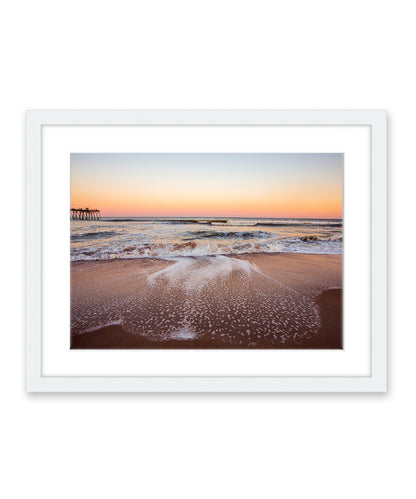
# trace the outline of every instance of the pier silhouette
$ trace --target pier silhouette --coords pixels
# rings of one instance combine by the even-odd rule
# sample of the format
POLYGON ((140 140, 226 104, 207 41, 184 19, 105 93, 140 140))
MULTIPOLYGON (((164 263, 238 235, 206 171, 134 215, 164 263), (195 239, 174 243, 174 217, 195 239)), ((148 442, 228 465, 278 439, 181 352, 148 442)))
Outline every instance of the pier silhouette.
POLYGON ((100 210, 96 209, 82 208, 71 208, 70 212, 71 214, 71 220, 99 220, 101 219, 100 210))

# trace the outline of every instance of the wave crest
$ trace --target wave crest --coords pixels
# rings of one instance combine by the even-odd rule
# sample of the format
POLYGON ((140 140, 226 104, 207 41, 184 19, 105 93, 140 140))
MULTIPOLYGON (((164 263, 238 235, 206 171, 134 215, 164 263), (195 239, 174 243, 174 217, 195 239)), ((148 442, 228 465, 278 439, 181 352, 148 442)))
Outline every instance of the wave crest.
POLYGON ((80 241, 88 239, 100 239, 109 238, 117 234, 117 232, 113 231, 98 231, 96 232, 91 232, 80 234, 72 234, 71 237, 71 241, 80 241))
POLYGON ((229 231, 225 232, 209 231, 193 231, 188 234, 199 239, 246 239, 267 238, 271 238, 272 234, 267 232, 261 231, 229 231))
POLYGON ((72 261, 85 260, 99 260, 129 258, 168 258, 186 256, 192 257, 222 255, 237 255, 253 253, 277 253, 281 252, 329 254, 342 254, 342 239, 325 239, 312 241, 297 239, 287 240, 267 239, 260 241, 243 241, 231 243, 227 240, 203 239, 177 243, 158 243, 134 245, 133 244, 99 248, 95 249, 88 247, 80 249, 74 249, 71 256, 72 261))

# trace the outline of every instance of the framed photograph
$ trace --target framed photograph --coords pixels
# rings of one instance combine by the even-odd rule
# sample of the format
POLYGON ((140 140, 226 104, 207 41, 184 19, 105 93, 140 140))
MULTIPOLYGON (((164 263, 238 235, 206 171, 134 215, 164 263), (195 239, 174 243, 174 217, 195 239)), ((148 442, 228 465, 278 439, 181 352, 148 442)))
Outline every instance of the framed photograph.
POLYGON ((386 390, 386 117, 385 111, 27 111, 27 391, 54 392, 378 392, 386 390))

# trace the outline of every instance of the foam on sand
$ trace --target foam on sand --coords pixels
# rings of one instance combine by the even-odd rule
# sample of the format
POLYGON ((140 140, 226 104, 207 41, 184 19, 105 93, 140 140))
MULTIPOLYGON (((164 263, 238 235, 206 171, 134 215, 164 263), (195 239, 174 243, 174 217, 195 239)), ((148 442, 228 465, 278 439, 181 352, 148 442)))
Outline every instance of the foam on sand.
POLYGON ((72 278, 71 333, 76 335, 92 331, 111 323, 120 324, 127 333, 145 338, 157 347, 165 342, 174 341, 188 343, 199 341, 207 348, 214 341, 216 348, 225 347, 248 348, 252 347, 273 348, 284 347, 288 344, 301 345, 316 334, 321 326, 320 316, 316 298, 323 290, 342 287, 342 258, 337 255, 251 255, 243 257, 231 257, 220 255, 212 257, 176 257, 172 259, 146 259, 91 262, 78 262, 71 267, 72 278))
POLYGON ((232 272, 243 274, 248 277, 251 273, 259 272, 256 266, 247 261, 219 255, 215 256, 202 258, 182 257, 171 259, 174 263, 167 267, 149 276, 147 281, 152 285, 173 286, 181 286, 185 291, 201 292, 203 288, 218 279, 226 279, 232 272))

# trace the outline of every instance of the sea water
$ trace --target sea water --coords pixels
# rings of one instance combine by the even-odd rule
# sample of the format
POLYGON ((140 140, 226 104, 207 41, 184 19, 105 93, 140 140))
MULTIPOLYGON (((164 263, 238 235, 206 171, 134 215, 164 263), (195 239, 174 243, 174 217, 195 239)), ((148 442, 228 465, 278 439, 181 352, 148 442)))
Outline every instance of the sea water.
POLYGON ((252 253, 280 253, 342 254, 343 250, 343 221, 339 219, 313 219, 202 217, 149 218, 131 217, 126 218, 109 217, 96 221, 87 220, 81 221, 71 221, 71 261, 134 258, 163 258, 189 256, 237 255, 252 253))

